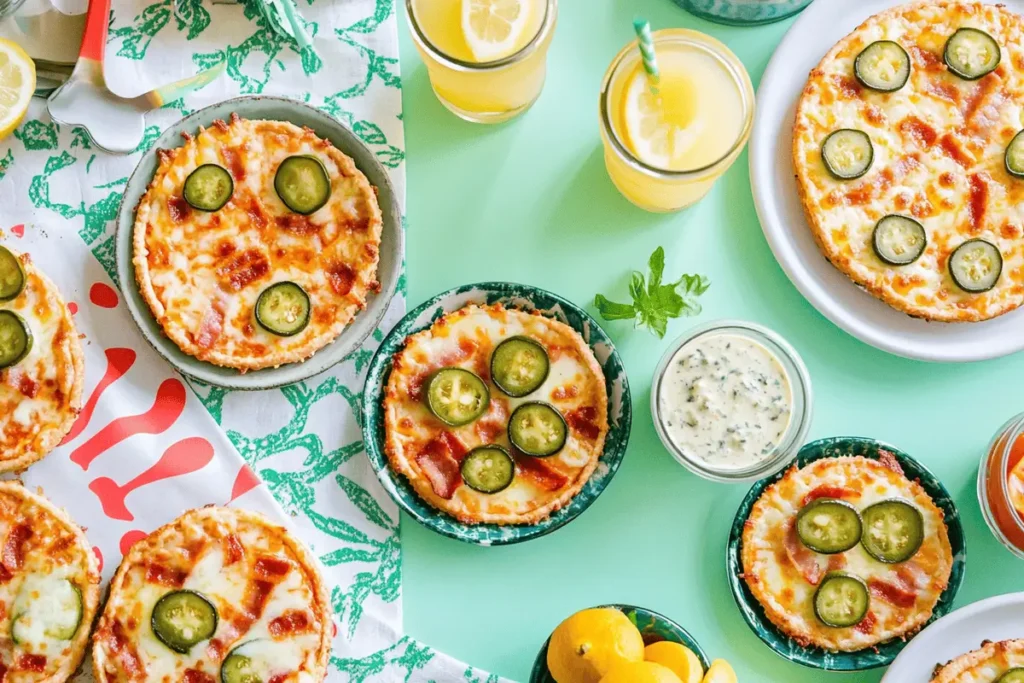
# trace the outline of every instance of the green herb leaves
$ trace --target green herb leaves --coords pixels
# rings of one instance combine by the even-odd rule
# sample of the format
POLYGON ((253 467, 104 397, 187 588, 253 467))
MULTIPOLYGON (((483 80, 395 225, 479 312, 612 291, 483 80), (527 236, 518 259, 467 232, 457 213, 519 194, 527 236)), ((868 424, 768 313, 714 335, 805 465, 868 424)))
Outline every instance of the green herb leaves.
POLYGON ((601 294, 595 296, 594 304, 604 321, 634 319, 636 328, 646 327, 661 339, 666 335, 668 319, 700 314, 701 306, 697 298, 709 288, 710 282, 705 276, 684 274, 677 282, 662 284, 665 262, 665 251, 659 246, 649 258, 649 275, 646 281, 642 273, 634 270, 630 283, 630 293, 633 299, 633 304, 624 304, 611 301, 601 294))

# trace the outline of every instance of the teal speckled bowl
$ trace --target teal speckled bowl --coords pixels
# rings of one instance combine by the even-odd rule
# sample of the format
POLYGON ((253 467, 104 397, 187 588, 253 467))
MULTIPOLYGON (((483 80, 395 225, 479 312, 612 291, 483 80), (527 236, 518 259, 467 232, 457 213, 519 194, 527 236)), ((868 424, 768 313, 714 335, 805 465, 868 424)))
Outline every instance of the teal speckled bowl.
MULTIPOLYGON (((881 644, 875 648, 854 652, 829 652, 821 648, 801 646, 785 635, 768 620, 761 606, 741 577, 742 571, 741 551, 743 527, 755 503, 767 487, 785 475, 785 470, 754 485, 742 502, 733 523, 727 547, 727 573, 734 598, 744 619, 757 636, 781 657, 808 667, 832 671, 860 671, 889 665, 906 645, 906 641, 898 639, 881 644)), ((930 623, 948 613, 964 578, 966 555, 965 535, 958 511, 948 491, 929 470, 905 453, 890 445, 872 439, 860 437, 832 437, 811 442, 802 448, 795 462, 796 466, 802 467, 813 461, 828 457, 859 456, 878 459, 880 450, 888 451, 895 456, 909 479, 918 481, 939 508, 943 510, 954 561, 948 585, 937 603, 930 623)))
POLYGON ((458 287, 433 297, 406 315, 382 342, 370 364, 364 391, 361 419, 364 444, 370 463, 386 491, 404 511, 421 524, 445 536, 480 545, 503 545, 521 542, 547 534, 570 522, 591 505, 612 479, 624 456, 631 428, 631 403, 628 381, 623 364, 610 339, 591 316, 568 300, 534 286, 497 282, 490 282, 458 287), (397 474, 390 468, 385 451, 383 395, 391 369, 393 356, 402 348, 407 337, 426 328, 443 315, 471 304, 500 303, 510 307, 541 312, 571 326, 588 342, 604 371, 609 402, 609 430, 598 467, 591 477, 569 504, 538 524, 503 526, 492 524, 464 524, 431 506, 419 497, 404 476, 397 474))
MULTIPOLYGON (((684 629, 666 616, 644 608, 630 605, 613 604, 599 606, 617 609, 623 612, 639 629, 643 638, 645 645, 666 640, 683 644, 697 655, 706 672, 710 665, 708 658, 695 639, 684 629)), ((548 670, 547 661, 548 648, 550 641, 550 637, 545 642, 536 659, 528 683, 556 683, 548 670)))

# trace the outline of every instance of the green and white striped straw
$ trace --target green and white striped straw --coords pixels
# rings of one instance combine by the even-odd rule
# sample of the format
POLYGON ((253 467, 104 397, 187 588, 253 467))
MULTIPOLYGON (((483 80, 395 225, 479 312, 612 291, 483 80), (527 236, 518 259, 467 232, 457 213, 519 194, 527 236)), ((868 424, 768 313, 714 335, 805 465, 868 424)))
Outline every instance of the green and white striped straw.
POLYGON ((638 40, 638 44, 641 55, 644 68, 647 74, 650 85, 653 92, 657 92, 657 88, 660 78, 659 69, 657 63, 653 38, 649 21, 648 20, 638 17, 634 19, 634 27, 638 40))

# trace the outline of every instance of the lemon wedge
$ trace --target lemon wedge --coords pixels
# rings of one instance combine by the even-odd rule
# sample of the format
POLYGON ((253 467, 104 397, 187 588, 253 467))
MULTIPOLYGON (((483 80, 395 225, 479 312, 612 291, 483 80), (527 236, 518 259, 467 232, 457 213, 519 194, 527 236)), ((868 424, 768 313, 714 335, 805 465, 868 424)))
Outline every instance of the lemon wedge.
POLYGON ((644 653, 645 661, 656 663, 666 667, 673 671, 682 683, 702 683, 704 672, 702 665, 696 654, 682 644, 669 641, 659 641, 646 646, 644 653))
POLYGON ((705 121, 695 115, 694 109, 697 96, 693 84, 685 78, 672 78, 670 82, 664 75, 657 94, 652 90, 644 72, 640 69, 629 83, 624 100, 624 122, 629 145, 636 156, 648 165, 668 170, 682 170, 693 165, 687 163, 687 155, 697 144, 705 128, 705 121))
POLYGON ((528 26, 531 0, 462 0, 462 28, 468 46, 478 62, 491 62, 508 56, 519 50, 524 42, 524 34, 528 26))
POLYGON ((739 683, 736 674, 731 666, 724 660, 718 659, 712 662, 706 674, 703 679, 703 683, 739 683))
POLYGON ((34 63, 27 53, 16 43, 0 38, 0 139, 6 137, 19 125, 27 110, 36 85, 36 76, 34 63))

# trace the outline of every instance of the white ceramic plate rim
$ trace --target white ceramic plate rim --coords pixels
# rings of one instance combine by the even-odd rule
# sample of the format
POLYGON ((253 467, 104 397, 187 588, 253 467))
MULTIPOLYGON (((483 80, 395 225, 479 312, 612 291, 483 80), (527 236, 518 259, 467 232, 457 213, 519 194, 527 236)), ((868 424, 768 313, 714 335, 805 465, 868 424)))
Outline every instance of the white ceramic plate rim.
POLYGON ((401 211, 390 176, 355 134, 334 117, 309 105, 289 98, 258 95, 229 99, 196 111, 166 129, 140 159, 129 180, 116 217, 115 254, 118 282, 131 315, 147 342, 183 376, 213 385, 235 390, 265 390, 296 383, 323 372, 341 362, 361 346, 382 321, 396 291, 402 268, 404 249, 404 232, 401 225, 401 211), (161 146, 178 146, 172 140, 179 130, 193 131, 201 125, 209 125, 213 119, 235 111, 247 118, 278 118, 289 121, 289 111, 353 158, 357 166, 378 189, 379 201, 384 220, 377 277, 382 286, 381 292, 369 295, 366 308, 359 312, 337 338, 304 361, 244 373, 205 362, 186 354, 165 335, 139 292, 132 261, 134 222, 137 199, 130 199, 129 194, 143 194, 151 179, 143 169, 161 146), (285 112, 276 116, 267 113, 285 112))
MULTIPOLYGON (((809 72, 835 43, 876 12, 904 3, 899 0, 818 0, 809 6, 785 35, 766 68, 757 93, 757 112, 750 142, 749 171, 756 210, 766 238, 781 267, 803 296, 823 315, 851 335, 879 349, 908 358, 944 362, 975 361, 999 357, 1024 349, 1024 310, 1018 310, 989 321, 974 323, 938 323, 914 319, 892 308, 863 291, 824 258, 813 239, 799 199, 791 161, 792 127, 796 104, 809 72)), ((1024 0, 1001 0, 1010 10, 1024 13, 1024 0)))
POLYGON ((935 666, 979 648, 983 640, 998 641, 1024 637, 1024 593, 1013 593, 983 600, 957 610, 936 621, 920 632, 895 659, 883 678, 881 683, 930 683, 935 666))

